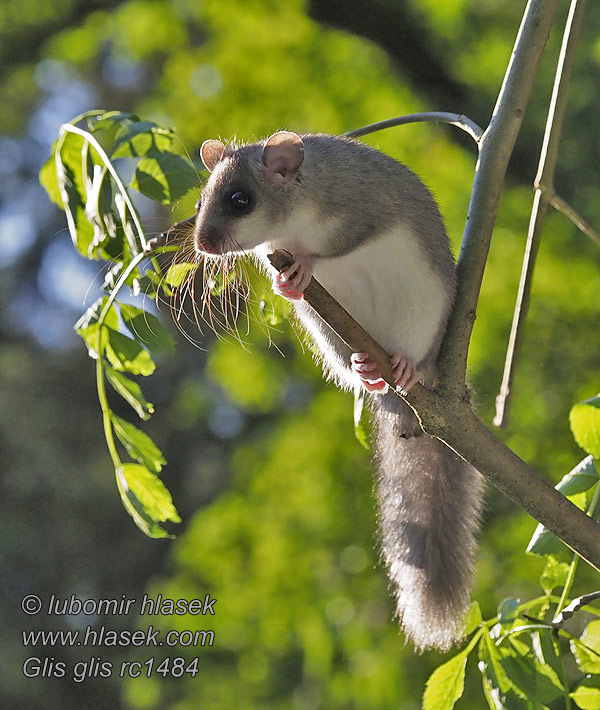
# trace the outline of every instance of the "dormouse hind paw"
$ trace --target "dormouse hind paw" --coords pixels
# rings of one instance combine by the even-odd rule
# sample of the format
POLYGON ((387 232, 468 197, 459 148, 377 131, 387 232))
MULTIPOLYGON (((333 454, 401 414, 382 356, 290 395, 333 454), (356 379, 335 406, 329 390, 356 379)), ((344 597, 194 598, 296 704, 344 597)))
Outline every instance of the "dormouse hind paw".
MULTIPOLYGON (((389 386, 383 379, 381 371, 376 362, 371 359, 368 353, 354 353, 351 357, 352 370, 357 374, 366 390, 370 392, 385 393, 389 386)), ((401 394, 406 394, 419 379, 419 374, 414 364, 399 352, 390 357, 394 383, 401 394)))
POLYGON ((369 392, 382 394, 386 392, 388 388, 388 384, 383 380, 381 372, 378 365, 372 360, 368 353, 353 353, 351 356, 351 365, 353 372, 357 374, 364 388, 369 392))
POLYGON ((402 394, 407 393, 419 379, 419 374, 413 362, 404 357, 401 352, 396 352, 390 359, 393 374, 394 382, 402 394))

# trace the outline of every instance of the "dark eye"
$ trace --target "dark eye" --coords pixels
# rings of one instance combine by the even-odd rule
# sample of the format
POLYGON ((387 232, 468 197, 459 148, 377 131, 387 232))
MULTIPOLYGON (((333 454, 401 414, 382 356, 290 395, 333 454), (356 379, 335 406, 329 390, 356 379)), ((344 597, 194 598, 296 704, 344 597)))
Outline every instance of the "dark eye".
POLYGON ((232 213, 237 214, 244 214, 251 210, 251 199, 249 194, 243 191, 234 191, 229 200, 229 207, 232 213))
POLYGON ((196 204, 195 207, 196 211, 199 212, 201 207, 201 199, 199 199, 196 204))

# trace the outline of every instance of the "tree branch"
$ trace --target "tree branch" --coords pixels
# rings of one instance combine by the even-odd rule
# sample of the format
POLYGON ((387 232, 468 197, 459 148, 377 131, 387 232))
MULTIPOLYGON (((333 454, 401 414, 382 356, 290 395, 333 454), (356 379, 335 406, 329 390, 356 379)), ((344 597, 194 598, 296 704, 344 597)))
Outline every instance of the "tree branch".
POLYGON ((535 190, 521 275, 508 346, 500 392, 496 399, 496 414, 493 421, 496 426, 505 426, 515 368, 523 337, 529 307, 533 275, 544 222, 550 200, 554 194, 554 177, 564 116, 567 107, 568 91, 579 35, 583 20, 587 0, 571 0, 558 61, 540 157, 538 171, 534 182, 535 190))
MULTIPOLYGON (((426 432, 442 440, 459 455, 473 465, 490 481, 518 505, 544 525, 591 565, 600 571, 600 526, 562 495, 489 431, 474 414, 466 397, 456 398, 451 391, 430 390, 417 383, 403 399, 413 408, 426 432)), ((380 368, 384 378, 399 396, 393 382, 389 355, 314 278, 304 292, 304 299, 354 352, 368 352, 380 368)), ((294 260, 288 252, 278 251, 268 257, 279 271, 287 269, 294 260)))
POLYGON ((458 397, 464 389, 468 346, 475 318, 477 304, 497 211, 501 190, 509 160, 525 111, 558 4, 558 0, 529 0, 523 18, 505 77, 491 120, 480 141, 480 156, 475 174, 470 204, 457 267, 458 287, 456 301, 440 354, 440 369, 443 385, 455 389, 458 397))

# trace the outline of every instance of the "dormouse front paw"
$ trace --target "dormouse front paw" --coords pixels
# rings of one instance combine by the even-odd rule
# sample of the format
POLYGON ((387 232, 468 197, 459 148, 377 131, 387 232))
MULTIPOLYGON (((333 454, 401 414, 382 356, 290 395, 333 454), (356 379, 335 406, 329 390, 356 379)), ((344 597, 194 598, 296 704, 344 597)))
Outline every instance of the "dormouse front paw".
POLYGON ((314 257, 308 256, 303 257, 297 257, 293 264, 285 271, 276 274, 273 286, 274 291, 278 294, 289 300, 298 300, 302 299, 304 291, 310 282, 312 277, 314 262, 314 257))

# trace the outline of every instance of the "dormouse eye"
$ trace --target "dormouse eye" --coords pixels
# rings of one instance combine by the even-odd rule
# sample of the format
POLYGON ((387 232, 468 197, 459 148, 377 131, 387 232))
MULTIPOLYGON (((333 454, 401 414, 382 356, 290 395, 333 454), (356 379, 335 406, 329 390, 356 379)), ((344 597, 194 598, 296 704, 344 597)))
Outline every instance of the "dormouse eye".
POLYGON ((249 194, 243 191, 234 191, 229 200, 229 207, 232 212, 236 214, 243 214, 247 212, 251 209, 251 199, 249 194))
POLYGON ((196 211, 199 212, 201 207, 201 197, 197 202, 195 206, 196 211))

